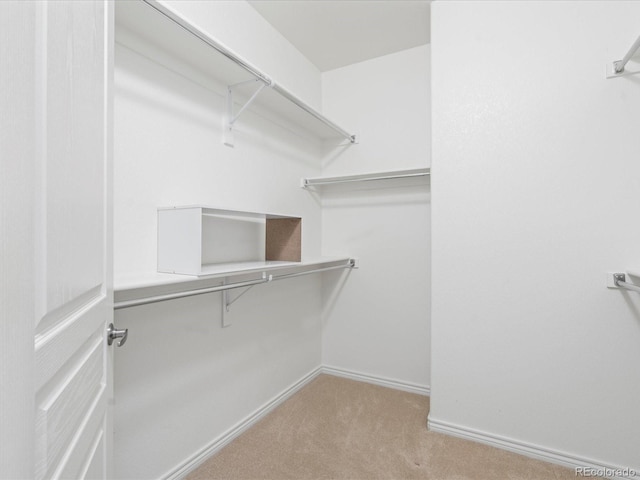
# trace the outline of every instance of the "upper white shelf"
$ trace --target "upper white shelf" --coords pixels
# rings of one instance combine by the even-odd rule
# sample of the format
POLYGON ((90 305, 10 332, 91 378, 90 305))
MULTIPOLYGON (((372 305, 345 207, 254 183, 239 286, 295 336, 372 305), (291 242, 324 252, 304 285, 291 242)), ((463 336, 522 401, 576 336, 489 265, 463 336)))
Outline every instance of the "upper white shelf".
POLYGON ((238 85, 253 80, 270 88, 263 88, 254 103, 271 111, 322 139, 345 139, 351 143, 356 143, 355 136, 326 117, 283 87, 277 84, 267 75, 246 61, 198 27, 167 6, 154 0, 116 1, 116 41, 147 56, 174 57, 210 78, 228 87, 234 87, 233 96, 234 102, 244 101, 246 105, 252 102, 253 86, 245 87, 238 85))
POLYGON ((353 183, 389 181, 395 181, 411 179, 416 179, 422 181, 430 177, 430 168, 419 168, 417 169, 411 169, 360 174, 354 175, 328 177, 306 178, 302 179, 302 188, 319 187, 323 187, 353 183))

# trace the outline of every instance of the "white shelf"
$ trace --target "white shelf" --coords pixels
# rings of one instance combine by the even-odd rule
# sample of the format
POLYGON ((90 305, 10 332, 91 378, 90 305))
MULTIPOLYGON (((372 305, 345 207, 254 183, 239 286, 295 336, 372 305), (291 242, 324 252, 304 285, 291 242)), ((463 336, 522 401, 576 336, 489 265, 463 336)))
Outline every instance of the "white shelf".
POLYGON ((185 275, 150 272, 143 272, 115 275, 114 282, 114 302, 130 301, 149 297, 160 294, 165 294, 218 285, 223 279, 227 280, 235 278, 245 279, 250 276, 257 277, 263 274, 280 274, 301 273, 319 268, 338 266, 349 262, 350 257, 322 257, 318 258, 306 259, 301 262, 246 262, 222 265, 216 265, 216 269, 208 275, 198 277, 185 275))
POLYGON ((295 218, 290 216, 286 215, 268 213, 233 210, 202 205, 197 205, 192 205, 171 206, 163 207, 158 207, 158 211, 195 209, 193 208, 201 209, 201 214, 204 216, 222 216, 242 218, 253 219, 272 219, 295 218))
POLYGON ((299 262, 273 261, 252 261, 248 262, 238 262, 228 263, 208 264, 202 265, 202 272, 198 277, 204 277, 214 275, 229 275, 230 272, 234 274, 247 273, 262 271, 268 271, 282 267, 293 266, 299 265, 299 262))
POLYGON ((383 182, 388 183, 392 182, 396 183, 401 182, 421 183, 427 181, 430 175, 430 168, 420 168, 416 169, 410 169, 380 172, 341 176, 308 178, 302 179, 302 188, 322 188, 340 185, 369 182, 383 182))
MULTIPOLYGON (((201 29, 181 16, 170 8, 153 0, 131 0, 116 2, 116 41, 149 58, 155 58, 160 64, 168 57, 176 58, 193 69, 202 73, 217 83, 227 86, 233 86, 252 79, 257 79, 259 84, 267 85, 258 96, 255 103, 322 139, 345 139, 351 143, 355 143, 355 136, 326 117, 281 86, 276 84, 271 78, 241 58, 201 29)), ((255 89, 252 85, 234 89, 234 101, 247 101, 255 89)))

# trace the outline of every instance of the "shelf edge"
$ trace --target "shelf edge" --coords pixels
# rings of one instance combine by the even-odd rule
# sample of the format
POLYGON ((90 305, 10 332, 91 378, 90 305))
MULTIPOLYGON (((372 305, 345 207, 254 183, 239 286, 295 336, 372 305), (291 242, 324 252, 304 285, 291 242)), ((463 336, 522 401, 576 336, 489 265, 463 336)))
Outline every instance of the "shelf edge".
POLYGON ((431 172, 429 167, 424 168, 410 169, 392 171, 376 172, 362 174, 326 177, 302 178, 302 188, 315 187, 344 183, 368 181, 379 181, 397 179, 425 177, 430 176, 431 172))
POLYGON ((232 271, 206 276, 194 276, 175 274, 166 274, 154 272, 150 272, 136 276, 132 275, 129 281, 125 283, 126 276, 121 277, 123 282, 120 286, 116 283, 114 287, 114 299, 116 303, 150 297, 158 294, 173 293, 198 288, 205 288, 218 284, 223 280, 251 276, 263 272, 282 272, 295 273, 321 266, 332 266, 332 264, 347 263, 351 261, 351 257, 346 256, 342 257, 328 257, 305 260, 296 264, 269 266, 249 271, 232 271))

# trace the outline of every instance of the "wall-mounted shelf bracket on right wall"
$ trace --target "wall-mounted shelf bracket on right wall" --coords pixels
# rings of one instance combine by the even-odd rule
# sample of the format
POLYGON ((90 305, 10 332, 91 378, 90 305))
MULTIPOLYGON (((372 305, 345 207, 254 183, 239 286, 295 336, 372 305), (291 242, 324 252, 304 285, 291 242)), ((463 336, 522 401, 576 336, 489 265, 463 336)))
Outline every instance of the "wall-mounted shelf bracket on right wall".
POLYGON ((312 188, 343 184, 354 183, 385 181, 407 179, 426 179, 430 177, 430 168, 420 168, 416 169, 411 169, 351 175, 344 176, 305 178, 301 179, 301 188, 312 188))
POLYGON ((640 293, 640 285, 636 285, 632 283, 626 281, 627 279, 626 274, 619 272, 608 274, 611 276, 608 280, 607 285, 610 288, 619 288, 640 293))
POLYGON ((606 78, 612 78, 640 73, 640 70, 627 71, 626 66, 627 64, 640 48, 640 36, 639 36, 622 59, 614 62, 607 64, 606 78))

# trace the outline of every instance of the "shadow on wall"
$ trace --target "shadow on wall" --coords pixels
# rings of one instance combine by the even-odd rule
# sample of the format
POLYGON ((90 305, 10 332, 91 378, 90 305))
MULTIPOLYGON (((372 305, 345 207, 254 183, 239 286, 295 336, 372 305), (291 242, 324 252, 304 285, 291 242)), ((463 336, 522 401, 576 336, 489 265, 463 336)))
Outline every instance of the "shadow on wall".
POLYGON ((336 303, 352 273, 354 269, 348 268, 350 269, 336 271, 326 272, 322 274, 322 292, 323 302, 322 325, 325 326, 332 313, 336 303))
MULTIPOLYGON (((151 59, 126 46, 118 44, 116 52, 116 64, 115 93, 117 98, 156 112, 160 118, 178 119, 189 122, 194 128, 205 131, 210 140, 222 144, 224 119, 226 107, 226 86, 209 80, 201 80, 198 75, 184 75, 165 58, 162 62, 151 59)), ((291 124, 264 108, 253 104, 234 126, 235 143, 239 147, 261 147, 294 164, 302 163, 316 166, 322 153, 323 143, 303 129, 291 124)), ((234 102, 237 113, 246 99, 238 96, 239 102, 234 102)), ((227 155, 234 150, 229 148, 227 155)))
POLYGON ((431 204, 431 188, 429 183, 425 185, 423 180, 415 180, 416 184, 412 185, 405 179, 398 184, 393 184, 388 181, 384 184, 374 185, 374 182, 357 185, 349 184, 336 185, 322 192, 313 192, 314 198, 319 198, 323 208, 331 208, 350 207, 354 206, 375 208, 381 206, 394 206, 417 204, 431 204))
POLYGON ((639 329, 640 327, 640 309, 637 304, 632 298, 632 295, 639 295, 633 292, 622 291, 623 297, 626 304, 634 316, 637 322, 639 329))
POLYGON ((324 158, 322 166, 323 169, 331 165, 335 162, 353 146, 358 144, 349 143, 351 142, 344 142, 337 145, 330 145, 327 141, 324 146, 323 156, 324 158))

